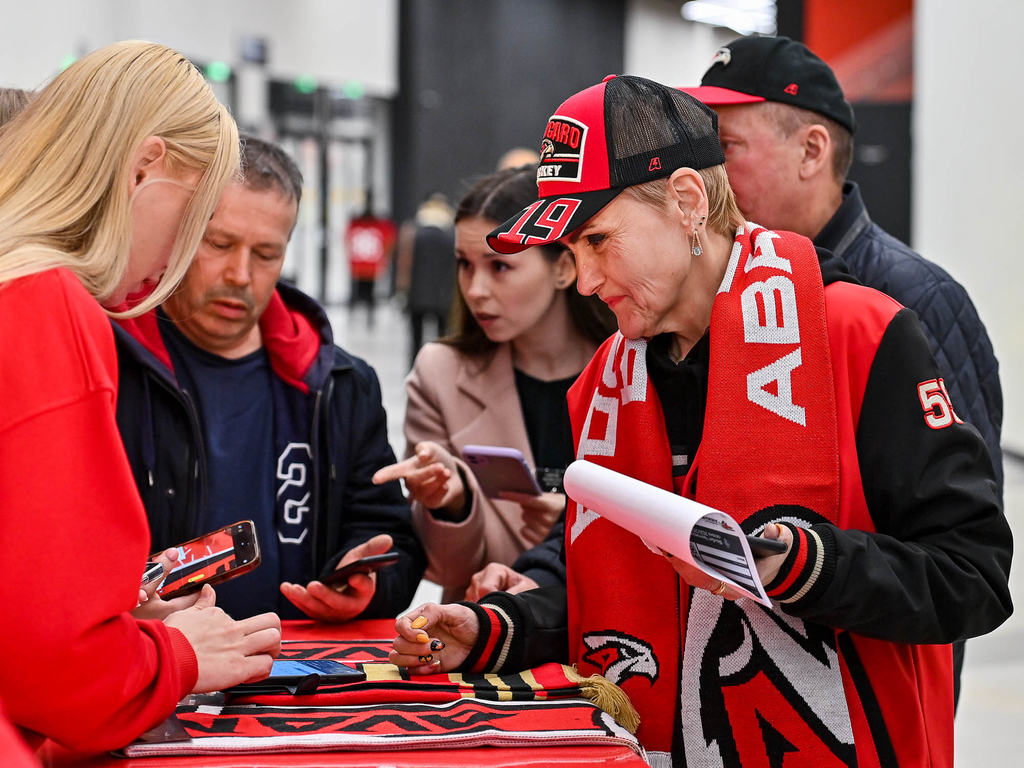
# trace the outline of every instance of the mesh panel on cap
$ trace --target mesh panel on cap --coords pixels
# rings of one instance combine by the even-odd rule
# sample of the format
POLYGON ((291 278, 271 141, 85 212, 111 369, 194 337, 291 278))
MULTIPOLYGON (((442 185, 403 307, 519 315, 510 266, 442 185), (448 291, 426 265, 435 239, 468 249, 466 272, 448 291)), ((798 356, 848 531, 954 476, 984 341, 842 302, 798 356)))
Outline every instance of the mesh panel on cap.
POLYGON ((607 82, 604 104, 611 187, 629 186, 668 176, 677 168, 686 167, 698 170, 726 162, 718 137, 717 115, 711 109, 679 90, 640 77, 620 76, 607 82))

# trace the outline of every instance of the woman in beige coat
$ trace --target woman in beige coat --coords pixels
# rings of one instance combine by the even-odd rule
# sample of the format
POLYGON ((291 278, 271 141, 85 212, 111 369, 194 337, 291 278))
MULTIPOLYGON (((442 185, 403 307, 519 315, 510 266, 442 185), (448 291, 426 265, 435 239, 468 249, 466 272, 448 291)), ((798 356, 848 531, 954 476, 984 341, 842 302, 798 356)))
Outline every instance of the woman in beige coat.
MULTIPOLYGON (((559 245, 531 248, 510 257, 497 254, 487 246, 486 235, 503 220, 536 199, 535 165, 495 172, 478 183, 461 202, 456 214, 455 261, 459 286, 456 334, 423 347, 407 380, 406 460, 376 473, 375 482, 404 477, 413 503, 413 522, 430 559, 426 577, 444 586, 444 601, 462 600, 473 575, 490 563, 510 565, 522 551, 542 541, 566 507, 558 478, 573 456, 565 393, 603 340, 615 330, 614 318, 596 297, 584 298, 575 290, 576 268, 570 252, 559 245), (506 494, 500 499, 487 499, 460 453, 469 444, 518 448, 531 468, 539 468, 548 486, 558 489, 536 497, 506 494)), ((535 585, 523 581, 518 590, 535 585)))

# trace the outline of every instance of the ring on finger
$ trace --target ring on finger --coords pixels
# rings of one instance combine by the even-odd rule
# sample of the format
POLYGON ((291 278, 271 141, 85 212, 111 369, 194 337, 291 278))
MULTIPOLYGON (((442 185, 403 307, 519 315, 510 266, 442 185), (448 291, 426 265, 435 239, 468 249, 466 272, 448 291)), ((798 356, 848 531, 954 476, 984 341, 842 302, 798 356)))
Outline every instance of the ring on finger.
POLYGON ((717 596, 721 596, 724 592, 727 586, 723 579, 721 580, 718 587, 710 592, 717 596))

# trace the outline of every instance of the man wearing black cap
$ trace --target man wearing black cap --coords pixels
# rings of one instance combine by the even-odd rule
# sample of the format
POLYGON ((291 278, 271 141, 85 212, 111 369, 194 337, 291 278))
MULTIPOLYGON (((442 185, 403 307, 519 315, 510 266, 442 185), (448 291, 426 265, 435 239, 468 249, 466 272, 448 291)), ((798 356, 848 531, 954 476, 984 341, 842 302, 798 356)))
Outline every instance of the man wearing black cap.
MULTIPOLYGON (((682 89, 716 109, 729 178, 739 206, 747 218, 773 230, 797 231, 846 261, 851 272, 863 283, 889 295, 918 314, 932 350, 943 371, 945 383, 957 411, 982 434, 993 462, 1001 500, 1003 476, 1000 443, 1002 400, 997 364, 987 332, 964 288, 938 266, 930 262, 872 222, 856 184, 845 180, 852 162, 855 116, 829 66, 802 44, 785 38, 741 38, 718 50, 699 87, 682 89)), ((963 642, 954 644, 955 699, 959 697, 963 642)))

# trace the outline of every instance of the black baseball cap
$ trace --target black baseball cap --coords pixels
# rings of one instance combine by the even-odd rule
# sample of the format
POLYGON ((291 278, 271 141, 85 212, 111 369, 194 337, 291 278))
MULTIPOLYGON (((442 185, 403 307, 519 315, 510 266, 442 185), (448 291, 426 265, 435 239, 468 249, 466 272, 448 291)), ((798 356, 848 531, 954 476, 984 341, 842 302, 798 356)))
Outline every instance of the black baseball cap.
POLYGON ((784 37, 749 37, 735 40, 717 51, 699 87, 680 89, 711 106, 769 101, 788 104, 810 110, 830 118, 854 134, 857 126, 852 107, 847 101, 831 68, 803 44, 784 37))
POLYGON ((537 177, 540 199, 491 232, 486 239, 491 248, 500 253, 515 253, 534 246, 550 243, 579 228, 627 187, 666 177, 682 166, 698 170, 726 162, 718 137, 718 120, 714 110, 676 88, 635 76, 609 76, 602 82, 573 95, 561 105, 547 123, 542 142, 537 177))

